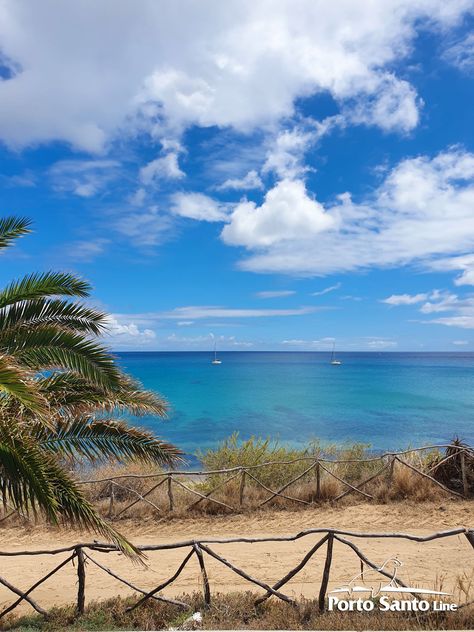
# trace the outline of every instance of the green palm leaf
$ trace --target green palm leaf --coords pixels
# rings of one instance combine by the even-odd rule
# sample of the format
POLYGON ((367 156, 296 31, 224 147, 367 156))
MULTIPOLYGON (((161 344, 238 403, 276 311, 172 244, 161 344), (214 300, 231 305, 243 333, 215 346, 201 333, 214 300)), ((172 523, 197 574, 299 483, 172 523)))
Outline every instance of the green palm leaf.
POLYGON ((87 382, 77 374, 68 372, 57 372, 39 380, 39 388, 54 405, 71 416, 75 414, 82 414, 99 410, 105 412, 125 412, 137 416, 152 414, 164 417, 168 409, 168 403, 161 397, 155 393, 145 390, 138 382, 123 374, 120 374, 118 385, 112 390, 106 391, 96 384, 92 384, 87 382))
POLYGON ((119 461, 139 461, 157 465, 173 467, 182 462, 182 452, 172 445, 159 439, 152 433, 141 428, 131 427, 122 420, 100 419, 94 419, 86 417, 80 417, 71 419, 60 419, 54 431, 42 426, 37 426, 36 435, 38 442, 42 449, 50 451, 55 454, 76 458, 84 458, 90 461, 113 459, 119 461))
POLYGON ((0 309, 0 341, 2 333, 14 329, 19 334, 18 328, 27 326, 29 328, 50 324, 88 334, 100 335, 106 326, 106 316, 103 312, 75 303, 59 299, 38 298, 40 299, 23 300, 0 309))
POLYGON ((50 325, 45 325, 30 329, 25 329, 19 336, 13 331, 0 332, 0 348, 6 353, 13 355, 30 368, 38 371, 60 369, 68 369, 75 372, 88 381, 99 384, 102 388, 109 389, 117 386, 120 379, 120 372, 110 354, 104 347, 85 337, 81 334, 50 325))
POLYGON ((11 245, 13 241, 19 237, 31 232, 30 230, 31 220, 25 218, 7 217, 0 220, 0 248, 5 248, 11 245))
POLYGON ((11 283, 0 292, 0 307, 4 307, 20 301, 28 300, 59 295, 64 296, 75 296, 84 297, 88 296, 91 288, 88 283, 76 276, 68 273, 54 272, 48 272, 44 273, 33 273, 11 283))
POLYGON ((46 414, 47 408, 47 403, 39 388, 39 384, 33 380, 26 369, 18 365, 13 358, 4 355, 0 355, 0 401, 5 405, 5 397, 12 398, 25 409, 42 417, 46 414))

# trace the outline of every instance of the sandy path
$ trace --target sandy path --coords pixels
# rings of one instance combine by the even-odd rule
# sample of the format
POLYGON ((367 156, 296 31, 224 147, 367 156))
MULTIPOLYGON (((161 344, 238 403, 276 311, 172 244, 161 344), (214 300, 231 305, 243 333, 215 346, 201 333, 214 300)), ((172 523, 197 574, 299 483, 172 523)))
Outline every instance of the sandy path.
MULTIPOLYGON (((333 527, 353 530, 386 532, 401 531, 421 534, 463 526, 474 527, 474 502, 447 501, 442 503, 374 505, 363 504, 337 508, 313 508, 301 511, 268 512, 242 516, 201 518, 154 523, 120 523, 121 531, 140 544, 172 542, 190 538, 256 536, 293 534, 303 529, 318 527, 333 527)), ((377 564, 395 555, 404 562, 399 574, 405 581, 431 587, 443 582, 443 590, 452 591, 458 575, 465 573, 474 579, 474 551, 463 535, 447 539, 420 544, 399 540, 358 540, 357 545, 377 564)), ((280 543, 212 545, 215 550, 254 576, 268 583, 275 582, 297 563, 317 540, 317 536, 309 536, 296 542, 280 543)), ((149 566, 145 569, 135 566, 121 555, 93 553, 93 557, 142 589, 150 589, 172 575, 186 553, 185 549, 149 553, 149 566)), ((28 530, 11 528, 0 530, 1 550, 10 550, 52 548, 93 539, 89 536, 57 530, 38 528, 28 530)), ((56 556, 0 558, 0 575, 25 590, 67 556, 63 554, 56 556)), ((67 603, 76 599, 76 570, 69 564, 34 592, 33 597, 44 607, 67 603)), ((86 600, 131 594, 128 588, 90 563, 87 570, 86 600)), ((317 595, 324 559, 324 551, 318 553, 299 575, 285 587, 285 594, 312 596, 317 595)), ((345 583, 360 570, 355 554, 336 542, 330 587, 345 583)), ((219 563, 207 557, 206 562, 213 591, 250 590, 250 585, 219 563)), ((175 595, 200 589, 197 561, 193 559, 180 577, 164 594, 175 595)), ((0 586, 0 603, 3 607, 12 601, 12 593, 0 586)))

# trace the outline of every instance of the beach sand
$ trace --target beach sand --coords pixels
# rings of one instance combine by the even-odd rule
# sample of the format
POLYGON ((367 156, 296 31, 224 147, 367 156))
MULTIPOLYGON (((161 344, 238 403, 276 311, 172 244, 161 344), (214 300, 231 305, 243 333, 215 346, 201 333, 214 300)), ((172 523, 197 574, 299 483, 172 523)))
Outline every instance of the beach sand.
MULTIPOLYGON (((226 517, 215 516, 142 523, 121 522, 116 526, 137 544, 168 543, 192 538, 290 535, 307 528, 332 527, 357 531, 427 533, 459 527, 474 527, 474 502, 446 500, 442 502, 413 503, 405 502, 384 505, 364 504, 342 507, 315 507, 303 510, 266 512, 226 517)), ((463 534, 447 539, 418 543, 397 539, 357 539, 356 543, 373 562, 380 564, 390 557, 397 557, 404 563, 398 574, 405 582, 440 589, 452 592, 458 576, 464 574, 474 579, 474 551, 463 534)), ((282 577, 297 564, 319 537, 314 534, 294 542, 274 543, 210 545, 213 549, 255 577, 272 584, 282 577)), ((149 553, 147 568, 138 567, 118 553, 91 553, 94 558, 140 588, 150 590, 172 575, 189 549, 178 549, 149 553)), ((93 540, 95 536, 62 530, 34 527, 27 530, 22 528, 5 528, 1 530, 1 549, 5 551, 47 549, 93 540)), ((54 556, 22 557, 2 557, 0 575, 21 589, 26 589, 66 558, 67 553, 54 556)), ((76 569, 70 563, 31 594, 43 608, 70 603, 75 600, 77 591, 76 569)), ((86 602, 118 595, 126 596, 134 592, 89 562, 87 566, 86 602)), ((319 588, 325 553, 324 547, 295 578, 281 590, 289 595, 315 597, 319 588)), ((212 591, 226 592, 240 590, 263 591, 247 582, 216 561, 205 556, 212 591)), ((352 551, 336 541, 334 548, 334 561, 331 573, 330 588, 347 582, 360 571, 360 563, 352 551)), ((197 560, 193 558, 177 581, 163 592, 166 596, 175 596, 201 589, 197 560)), ((8 589, 0 586, 0 602, 3 608, 15 598, 8 589)), ((31 611, 31 607, 24 603, 21 612, 31 611)))

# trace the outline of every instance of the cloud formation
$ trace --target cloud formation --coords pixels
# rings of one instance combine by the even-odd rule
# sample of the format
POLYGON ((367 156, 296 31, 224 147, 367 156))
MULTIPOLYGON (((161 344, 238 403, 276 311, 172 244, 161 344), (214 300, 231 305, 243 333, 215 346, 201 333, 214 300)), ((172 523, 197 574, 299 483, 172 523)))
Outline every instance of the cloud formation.
POLYGON ((408 55, 416 35, 415 24, 423 23, 425 28, 450 28, 473 6, 471 0, 388 0, 372 2, 301 0, 296 11, 291 0, 238 0, 198 2, 138 0, 133 3, 120 3, 110 0, 94 3, 84 0, 68 3, 5 0, 1 6, 0 34, 6 79, 0 82, 0 137, 12 148, 50 141, 64 141, 84 151, 101 152, 118 131, 145 131, 157 138, 193 125, 228 127, 245 131, 263 125, 269 125, 293 114, 295 100, 320 93, 329 94, 342 108, 352 113, 357 122, 407 132, 418 123, 419 100, 412 85, 392 72, 393 64, 408 55))

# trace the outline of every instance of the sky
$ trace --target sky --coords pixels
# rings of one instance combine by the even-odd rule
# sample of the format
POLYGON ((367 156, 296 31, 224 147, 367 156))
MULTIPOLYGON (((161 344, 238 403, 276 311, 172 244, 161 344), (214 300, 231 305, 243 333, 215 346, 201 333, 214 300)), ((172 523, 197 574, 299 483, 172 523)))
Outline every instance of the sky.
POLYGON ((68 270, 87 278, 95 288, 89 301, 110 313, 105 343, 115 350, 209 350, 247 350, 327 351, 335 343, 340 351, 474 351, 474 0, 235 0, 74 0, 0 0, 0 206, 2 214, 31 217, 35 232, 1 255, 0 284, 32 271, 68 270))

